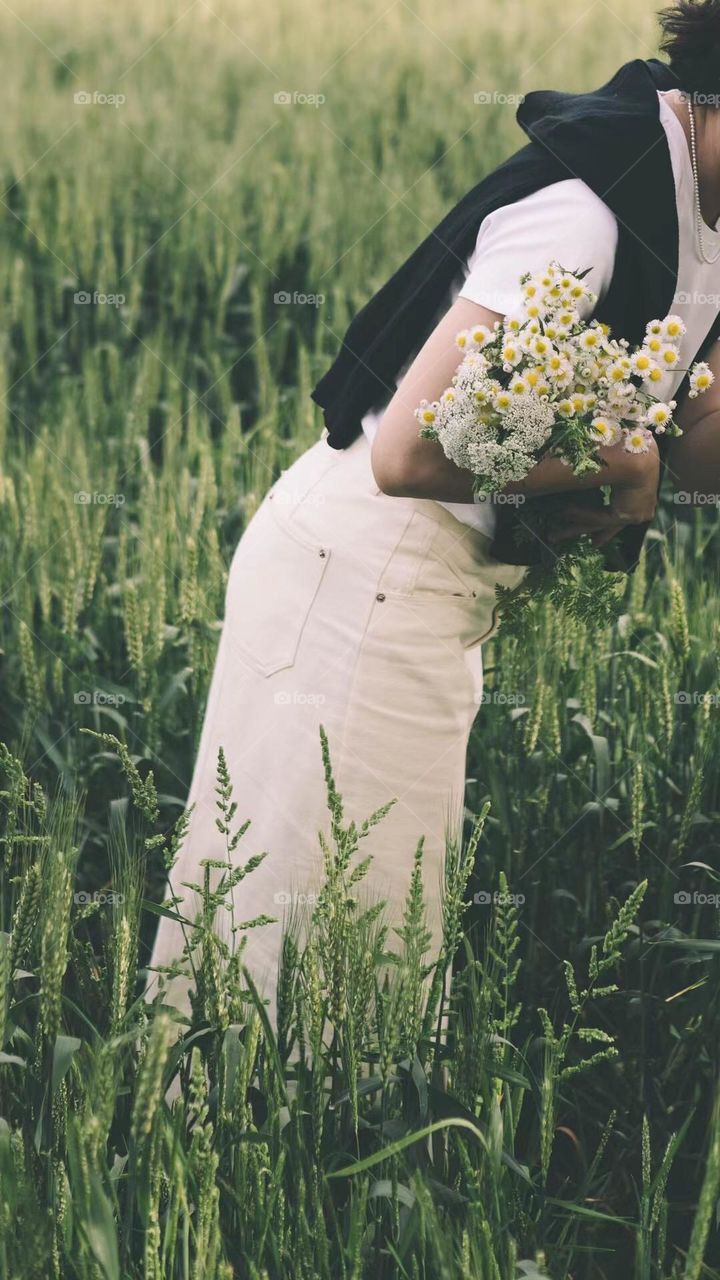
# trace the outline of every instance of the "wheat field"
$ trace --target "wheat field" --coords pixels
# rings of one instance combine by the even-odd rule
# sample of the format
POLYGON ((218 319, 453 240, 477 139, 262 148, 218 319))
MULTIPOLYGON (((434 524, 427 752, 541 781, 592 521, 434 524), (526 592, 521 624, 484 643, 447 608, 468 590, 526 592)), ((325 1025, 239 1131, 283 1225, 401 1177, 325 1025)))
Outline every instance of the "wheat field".
MULTIPOLYGON (((178 842, 234 545, 269 485, 322 429, 308 392, 332 359, 349 318, 465 191, 523 142, 513 104, 533 88, 595 88, 623 62, 657 52, 652 4, 567 0, 558 13, 528 0, 442 7, 427 0, 251 5, 244 0, 26 2, 0 6, 4 68, 0 89, 0 628, 0 1280, 583 1280, 719 1278, 720 1115, 718 1097, 720 838, 720 615, 717 512, 682 511, 666 497, 616 624, 601 631, 544 611, 521 637, 500 634, 486 649, 486 692, 468 758, 466 843, 450 848, 443 956, 426 955, 420 857, 400 937, 354 905, 351 882, 364 837, 344 812, 325 749, 334 841, 306 953, 287 938, 278 1028, 270 1027, 239 948, 230 956, 212 931, 231 872, 187 926, 194 952, 195 1006, 187 1025, 142 999, 143 965, 178 842), (440 975, 456 954, 452 989, 440 975)), ((242 802, 219 761, 218 816, 230 853, 241 847, 242 802)))

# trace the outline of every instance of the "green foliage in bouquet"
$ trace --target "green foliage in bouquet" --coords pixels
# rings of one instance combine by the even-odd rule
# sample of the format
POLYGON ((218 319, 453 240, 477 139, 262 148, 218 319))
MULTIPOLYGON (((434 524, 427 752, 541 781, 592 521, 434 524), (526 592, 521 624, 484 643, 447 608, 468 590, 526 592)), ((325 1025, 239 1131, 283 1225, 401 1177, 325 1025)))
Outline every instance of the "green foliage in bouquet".
POLYGON ((534 621, 539 621, 546 605, 565 611, 569 618, 592 627, 602 628, 613 624, 620 616, 623 605, 624 574, 608 571, 606 555, 587 538, 582 538, 575 544, 572 554, 560 554, 529 567, 521 582, 513 588, 497 585, 496 590, 497 605, 502 621, 503 632, 519 640, 533 628, 534 621))

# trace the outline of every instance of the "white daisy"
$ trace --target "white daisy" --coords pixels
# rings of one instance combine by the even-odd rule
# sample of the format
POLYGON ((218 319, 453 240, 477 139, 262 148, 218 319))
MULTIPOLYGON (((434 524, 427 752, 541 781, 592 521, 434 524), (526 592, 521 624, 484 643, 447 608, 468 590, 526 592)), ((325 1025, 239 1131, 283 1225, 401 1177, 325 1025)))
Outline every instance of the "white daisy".
POLYGON ((606 445, 614 445, 620 440, 622 432, 619 423, 611 417, 606 415, 597 415, 592 419, 590 429, 590 438, 599 443, 606 445))
POLYGON ((648 451, 652 440, 652 434, 640 425, 631 429, 627 429, 623 431, 623 446, 626 451, 634 453, 644 453, 648 451))

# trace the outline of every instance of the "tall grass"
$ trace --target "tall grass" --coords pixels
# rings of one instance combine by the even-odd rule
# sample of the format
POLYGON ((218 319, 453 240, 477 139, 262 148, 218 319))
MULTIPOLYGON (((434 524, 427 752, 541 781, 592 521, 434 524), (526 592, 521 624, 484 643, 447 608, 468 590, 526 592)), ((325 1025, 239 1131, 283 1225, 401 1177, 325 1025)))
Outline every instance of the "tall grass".
MULTIPOLYGON (((715 522, 666 504, 615 628, 597 632, 546 612, 521 640, 502 635, 486 649, 486 692, 469 759, 466 845, 449 851, 445 957, 425 953, 420 849, 401 933, 387 934, 380 918, 357 915, 350 892, 363 841, 328 779, 334 838, 326 857, 327 881, 306 955, 287 940, 278 1029, 269 1029, 240 951, 226 956, 209 926, 219 904, 207 881, 203 920, 189 923, 197 996, 190 1025, 141 999, 142 972, 165 878, 176 849, 233 546, 271 481, 320 431, 309 390, 332 356, 347 319, 456 198, 522 141, 508 103, 475 104, 473 94, 600 84, 625 59, 654 53, 652 7, 567 2, 560 13, 508 3, 444 10, 422 3, 254 7, 238 3, 72 5, 56 1, 2 11, 0 294, 5 320, 0 357, 0 490, 2 822, 0 913, 0 1278, 21 1277, 428 1277, 695 1277, 720 1275, 714 1211, 718 1190, 718 722, 720 613, 715 522), (274 103, 278 91, 326 95, 324 105, 274 103), (74 103, 79 92, 125 95, 120 106, 74 103), (325 296, 317 305, 274 301, 277 293, 325 296), (125 296, 123 303, 75 301, 78 292, 125 296)), ((232 841, 245 815, 221 764, 219 817, 232 841)))
MULTIPOLYGON (((193 974, 192 1014, 182 1018, 159 998, 150 1009, 134 992, 143 861, 158 849, 169 871, 186 822, 183 814, 171 833, 157 831, 160 813, 152 774, 141 777, 122 743, 105 733, 105 745, 116 748, 139 822, 135 849, 116 839, 111 919, 102 919, 104 899, 72 891, 76 808, 61 799, 52 804, 6 751, 3 844, 9 881, 20 888, 1 943, 3 1116, 0 1126, 1 1264, 5 1275, 89 1277, 363 1276, 486 1277, 542 1274, 550 1250, 554 1274, 568 1276, 581 1249, 579 1226, 621 1225, 594 1194, 605 1185, 604 1155, 616 1118, 609 1117, 574 1201, 559 1195, 552 1163, 560 1137, 558 1114, 580 1078, 618 1057, 614 1037, 598 1024, 604 1004, 626 994, 616 981, 645 891, 640 881, 590 952, 581 976, 565 961, 564 1014, 527 1010, 518 996, 520 919, 506 878, 501 872, 497 905, 478 955, 466 945, 466 965, 449 986, 447 969, 460 941, 463 909, 486 814, 481 813, 466 847, 448 849, 441 954, 428 955, 420 841, 402 924, 390 937, 378 906, 359 907, 357 888, 367 870, 361 841, 384 811, 358 825, 346 817, 323 740, 332 837, 305 947, 286 937, 275 1032, 241 957, 218 939, 212 923, 238 873, 227 871, 212 892, 205 867, 202 911, 194 922, 182 916, 182 898, 166 908, 186 920, 187 948, 173 971, 193 974)), ((648 1276, 666 1274, 666 1181, 679 1145, 674 1139, 636 1217, 621 1224, 638 1238, 648 1276)), ((713 1150, 691 1249, 701 1261, 717 1174, 713 1150)), ((219 759, 219 819, 234 842, 232 785, 219 759)))

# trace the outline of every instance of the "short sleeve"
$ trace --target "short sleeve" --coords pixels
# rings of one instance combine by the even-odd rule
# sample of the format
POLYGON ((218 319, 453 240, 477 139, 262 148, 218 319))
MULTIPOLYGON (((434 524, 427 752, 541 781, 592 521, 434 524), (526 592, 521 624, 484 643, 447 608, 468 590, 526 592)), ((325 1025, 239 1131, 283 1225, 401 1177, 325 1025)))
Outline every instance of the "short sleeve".
MULTIPOLYGON (((522 293, 519 279, 524 273, 541 271, 553 258, 569 271, 591 269, 584 280, 600 300, 607 290, 613 273, 618 234, 616 218, 600 198, 581 179, 568 179, 549 185, 514 203, 502 206, 485 217, 480 227, 475 248, 468 261, 468 273, 458 294, 504 315, 516 311, 521 303, 522 293)), ((581 315, 586 321, 592 313, 587 302, 581 315)))

